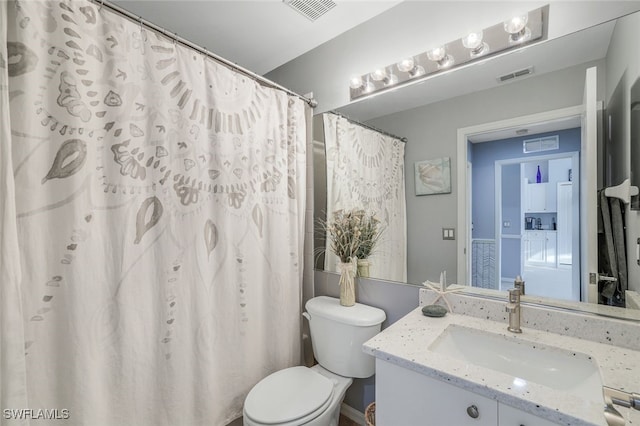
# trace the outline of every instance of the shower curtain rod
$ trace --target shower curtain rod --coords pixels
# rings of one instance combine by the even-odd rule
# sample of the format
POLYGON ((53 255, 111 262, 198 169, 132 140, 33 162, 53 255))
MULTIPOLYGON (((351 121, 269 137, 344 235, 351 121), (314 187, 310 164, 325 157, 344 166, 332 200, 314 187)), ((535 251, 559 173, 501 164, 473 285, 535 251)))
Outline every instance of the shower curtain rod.
POLYGON ((351 118, 342 113, 333 110, 328 112, 343 118, 350 122, 385 135, 399 140, 404 143, 408 143, 408 139, 405 137, 400 137, 396 135, 387 132, 372 126, 358 121, 351 118))
POLYGON ((145 20, 140 16, 134 14, 123 8, 108 1, 102 0, 89 0, 93 3, 99 6, 100 8, 105 7, 113 12, 121 15, 145 27, 161 34, 181 44, 209 57, 214 60, 227 66, 261 83, 265 86, 281 90, 290 95, 295 96, 307 103, 310 107, 315 108, 318 102, 314 99, 301 95, 247 69, 215 54, 200 46, 169 31, 164 28, 160 27, 149 21, 145 20))

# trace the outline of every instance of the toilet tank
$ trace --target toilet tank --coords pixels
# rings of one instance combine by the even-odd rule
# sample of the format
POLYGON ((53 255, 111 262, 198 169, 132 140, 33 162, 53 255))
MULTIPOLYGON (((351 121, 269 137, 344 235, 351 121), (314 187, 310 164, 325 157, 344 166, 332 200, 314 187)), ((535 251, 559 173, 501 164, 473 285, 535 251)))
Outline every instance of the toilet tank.
POLYGON ((375 359, 370 355, 363 353, 362 344, 380 332, 382 323, 386 318, 385 312, 377 308, 357 303, 353 306, 347 307, 340 305, 339 299, 324 296, 320 296, 309 300, 305 305, 310 323, 310 331, 314 354, 315 358, 322 367, 338 375, 355 378, 364 378, 372 376, 375 372, 375 359))

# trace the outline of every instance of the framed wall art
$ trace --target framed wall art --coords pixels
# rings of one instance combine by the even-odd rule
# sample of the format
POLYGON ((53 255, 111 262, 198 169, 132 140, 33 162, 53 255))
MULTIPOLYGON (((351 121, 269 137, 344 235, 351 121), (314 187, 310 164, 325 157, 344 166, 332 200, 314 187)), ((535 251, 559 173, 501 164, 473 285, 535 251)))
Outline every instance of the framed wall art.
POLYGON ((415 191, 416 195, 426 195, 451 193, 451 183, 450 160, 449 156, 440 158, 415 162, 415 191))

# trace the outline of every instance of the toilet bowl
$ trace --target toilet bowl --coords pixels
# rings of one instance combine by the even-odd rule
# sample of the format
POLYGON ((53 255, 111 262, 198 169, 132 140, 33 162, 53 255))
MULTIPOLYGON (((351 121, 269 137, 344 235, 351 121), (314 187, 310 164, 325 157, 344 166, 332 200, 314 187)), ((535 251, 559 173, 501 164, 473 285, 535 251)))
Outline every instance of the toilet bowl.
POLYGON ((294 426, 304 425, 315 426, 337 426, 339 418, 341 404, 347 389, 351 384, 353 379, 337 375, 326 370, 318 364, 310 368, 299 366, 278 371, 265 378, 254 387, 246 398, 243 413, 243 425, 248 426, 261 426, 265 425, 294 426))
POLYGON ((363 353, 362 344, 380 332, 382 322, 387 318, 383 310, 360 304, 350 307, 341 306, 338 299, 321 296, 309 300, 305 306, 307 311, 302 315, 309 320, 314 356, 319 364, 310 368, 301 366, 293 367, 278 371, 261 380, 249 393, 245 401, 243 412, 243 425, 248 426, 298 426, 303 425, 316 426, 337 426, 342 401, 347 389, 355 378, 364 378, 372 376, 375 371, 375 362, 372 356, 363 353))

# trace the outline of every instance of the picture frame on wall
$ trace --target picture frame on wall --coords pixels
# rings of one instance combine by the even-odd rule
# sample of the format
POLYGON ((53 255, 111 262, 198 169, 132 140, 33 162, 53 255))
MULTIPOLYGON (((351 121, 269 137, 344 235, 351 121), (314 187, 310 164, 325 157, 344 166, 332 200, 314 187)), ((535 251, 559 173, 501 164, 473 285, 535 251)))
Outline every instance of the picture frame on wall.
POLYGON ((451 170, 449 157, 443 157, 434 159, 419 161, 415 163, 415 190, 416 196, 425 195, 442 194, 451 193, 451 170))

